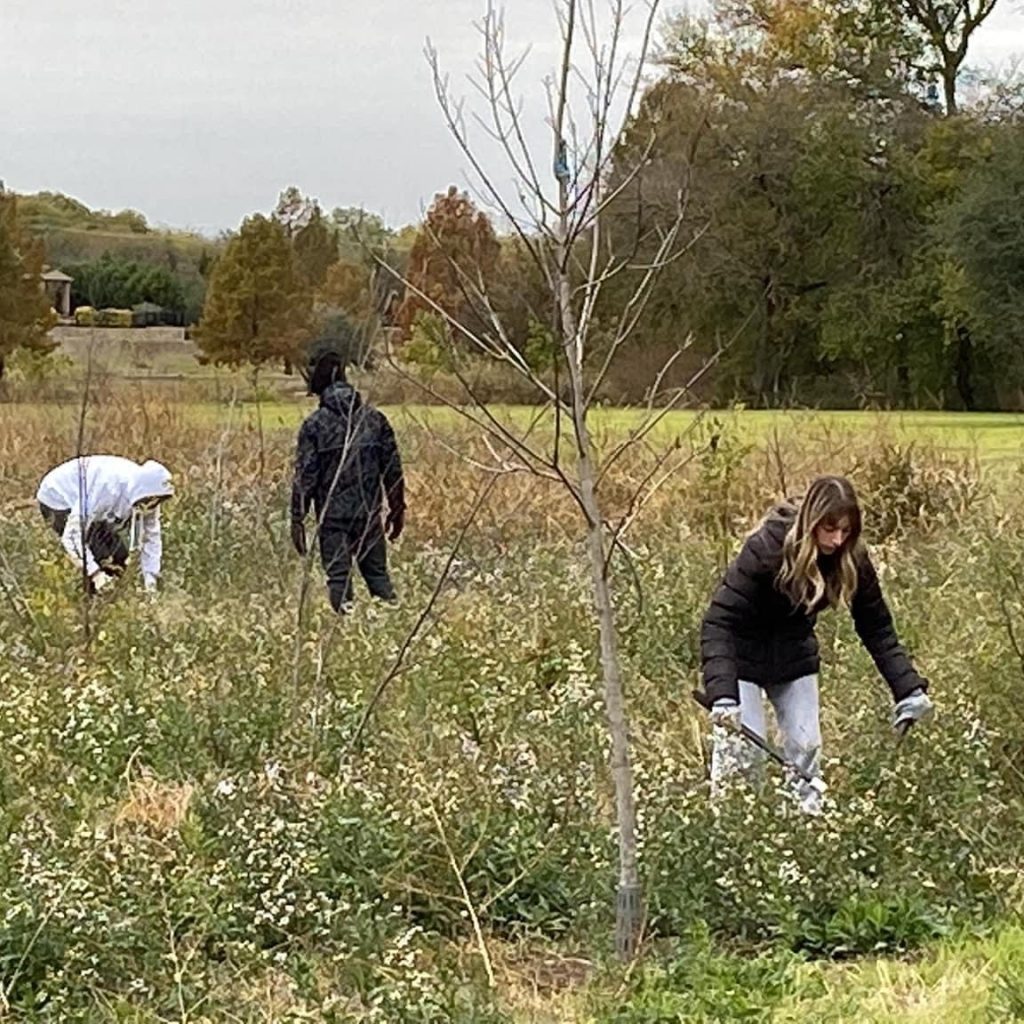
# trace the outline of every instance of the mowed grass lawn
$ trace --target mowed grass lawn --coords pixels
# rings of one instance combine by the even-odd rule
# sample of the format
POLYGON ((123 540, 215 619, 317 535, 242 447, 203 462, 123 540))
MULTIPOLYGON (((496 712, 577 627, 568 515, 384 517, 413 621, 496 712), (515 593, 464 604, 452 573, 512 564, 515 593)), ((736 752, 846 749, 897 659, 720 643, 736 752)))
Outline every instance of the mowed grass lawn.
MULTIPOLYGON (((763 443, 777 433, 781 441, 847 436, 873 436, 895 443, 919 443, 966 455, 975 455, 985 463, 1011 461, 1024 456, 1024 413, 911 412, 723 409, 698 412, 687 410, 668 412, 649 436, 652 443, 668 442, 692 429, 697 418, 718 422, 741 440, 753 444, 763 443)), ((145 385, 145 374, 180 376, 181 398, 191 418, 205 425, 233 422, 242 426, 262 416, 265 429, 295 429, 314 402, 301 396, 302 380, 272 373, 260 379, 266 387, 295 390, 295 399, 272 399, 258 407, 248 396, 234 405, 191 400, 197 389, 217 378, 224 394, 251 395, 251 378, 244 372, 198 366, 192 349, 184 349, 180 355, 161 350, 134 363, 126 359, 124 347, 114 345, 105 357, 106 369, 116 376, 133 376, 130 386, 145 385)), ((426 424, 442 432, 454 431, 465 419, 453 408, 415 404, 396 406, 378 402, 399 428, 405 422, 426 424)), ((630 408, 596 408, 592 421, 596 435, 614 442, 643 422, 647 410, 630 408)), ((499 420, 523 427, 533 422, 538 410, 528 406, 492 405, 488 411, 499 420)), ((373 378, 358 383, 369 400, 375 401, 373 378)))
MULTIPOLYGON (((780 441, 812 443, 815 438, 877 437, 881 443, 922 444, 945 451, 976 457, 985 462, 1014 460, 1024 457, 1024 413, 909 412, 727 409, 702 411, 680 410, 667 412, 647 436, 652 444, 666 443, 699 429, 706 433, 719 427, 744 442, 760 445, 777 434, 780 441)), ((258 407, 252 402, 231 406, 189 403, 188 415, 206 423, 255 422, 260 415, 265 429, 295 429, 315 404, 301 398, 294 401, 272 401, 258 407)), ((384 404, 383 408, 398 430, 404 425, 424 425, 442 433, 464 427, 469 420, 456 409, 440 406, 409 405, 395 406, 384 404)), ((615 442, 641 426, 647 417, 646 410, 629 408, 599 408, 594 411, 591 422, 598 441, 615 442)), ((494 405, 487 410, 499 421, 523 429, 538 417, 538 409, 522 406, 494 405)), ((535 429, 550 425, 554 419, 547 413, 535 429)))

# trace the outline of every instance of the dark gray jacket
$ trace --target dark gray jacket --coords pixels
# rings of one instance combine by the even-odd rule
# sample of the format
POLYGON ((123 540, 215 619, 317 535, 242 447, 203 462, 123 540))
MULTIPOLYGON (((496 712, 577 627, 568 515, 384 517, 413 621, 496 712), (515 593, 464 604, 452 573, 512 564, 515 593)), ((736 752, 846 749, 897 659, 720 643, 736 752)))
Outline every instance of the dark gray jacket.
POLYGON ((321 396, 319 408, 308 416, 299 431, 291 503, 292 519, 303 519, 312 505, 319 517, 361 523, 380 517, 384 497, 390 512, 405 510, 404 480, 401 461, 393 431, 385 415, 370 405, 363 403, 358 393, 346 382, 337 382, 327 387, 321 396))
MULTIPOLYGON (((749 537, 714 594, 701 626, 701 657, 706 698, 710 702, 722 697, 738 698, 738 679, 768 687, 819 672, 820 660, 814 628, 817 614, 827 606, 824 601, 810 614, 777 589, 775 581, 781 565, 783 541, 792 519, 774 515, 749 537)), ((858 635, 898 701, 917 688, 927 689, 927 681, 917 673, 896 635, 892 618, 884 599, 874 567, 865 552, 858 565, 858 585, 851 602, 851 612, 858 635)), ((822 560, 823 572, 830 567, 822 560)))

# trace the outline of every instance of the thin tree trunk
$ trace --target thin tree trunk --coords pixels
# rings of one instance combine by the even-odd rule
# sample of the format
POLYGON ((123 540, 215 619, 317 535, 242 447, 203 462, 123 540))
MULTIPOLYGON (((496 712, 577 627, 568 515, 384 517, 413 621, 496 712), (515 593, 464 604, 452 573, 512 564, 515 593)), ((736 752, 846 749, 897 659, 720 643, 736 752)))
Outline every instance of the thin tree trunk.
POLYGON ((772 278, 768 274, 762 281, 764 289, 764 320, 758 343, 754 369, 754 392, 756 400, 764 407, 771 407, 772 403, 769 397, 770 364, 772 357, 772 344, 776 306, 772 291, 772 278))
POLYGON ((618 834, 619 872, 616 913, 616 950, 622 959, 631 959, 635 955, 642 918, 642 895, 638 865, 635 798, 629 744, 629 724, 626 710, 613 602, 605 567, 607 560, 599 508, 595 492, 592 459, 583 456, 580 460, 581 493, 588 518, 588 549, 591 565, 594 605, 598 617, 605 707, 611 739, 610 767, 614 785, 618 834))
POLYGON ((954 116, 958 115, 957 90, 958 65, 950 62, 948 57, 943 69, 943 82, 946 111, 946 116, 954 116))
POLYGON ((252 383, 257 415, 257 426, 259 445, 258 478, 259 492, 258 499, 259 507, 262 511, 264 496, 264 483, 266 464, 265 440, 262 413, 262 399, 259 382, 259 364, 253 366, 252 383))
POLYGON ((896 368, 897 386, 897 402, 899 407, 903 409, 909 409, 911 404, 911 379, 909 366, 905 358, 902 357, 896 368))
POLYGON ((629 746, 629 726, 626 712, 614 609, 607 573, 607 561, 602 516, 596 490, 593 445, 588 429, 581 346, 571 300, 566 219, 566 189, 562 184, 562 230, 558 272, 559 303, 564 345, 571 383, 573 423, 577 444, 577 459, 582 507, 587 519, 587 545, 592 577, 592 593, 599 629, 605 709, 611 738, 610 767, 614 786, 618 835, 619 869, 616 908, 616 949, 621 959, 631 959, 636 951, 642 917, 642 894, 638 869, 635 796, 629 746))
POLYGON ((896 401, 898 408, 910 409, 912 397, 911 362, 908 337, 908 326, 901 323, 895 350, 896 401))
POLYGON ((961 324, 956 327, 957 344, 955 362, 956 386, 966 411, 972 411, 976 410, 976 397, 974 392, 973 371, 973 342, 968 328, 961 324))

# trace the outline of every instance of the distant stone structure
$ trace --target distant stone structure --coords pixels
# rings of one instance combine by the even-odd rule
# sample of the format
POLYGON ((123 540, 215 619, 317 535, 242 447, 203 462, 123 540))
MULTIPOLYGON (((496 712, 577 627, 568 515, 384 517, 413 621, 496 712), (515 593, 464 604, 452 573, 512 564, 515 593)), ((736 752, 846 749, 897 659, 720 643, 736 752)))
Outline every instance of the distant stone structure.
POLYGON ((140 346, 156 344, 163 346, 170 346, 192 351, 195 347, 186 338, 186 330, 180 327, 87 327, 71 325, 60 325, 50 329, 49 338, 68 352, 80 350, 84 351, 91 345, 98 343, 104 345, 140 346))
POLYGON ((71 314, 71 286, 73 278, 59 270, 51 269, 46 269, 41 276, 43 287, 55 312, 62 318, 69 318, 71 314))
POLYGON ((183 367, 193 367, 198 353, 195 344, 185 337, 185 329, 180 327, 86 327, 62 324, 51 329, 48 338, 58 346, 59 351, 80 366, 90 366, 94 372, 124 375, 162 373, 180 373, 183 367), (164 368, 154 372, 153 367, 164 368))

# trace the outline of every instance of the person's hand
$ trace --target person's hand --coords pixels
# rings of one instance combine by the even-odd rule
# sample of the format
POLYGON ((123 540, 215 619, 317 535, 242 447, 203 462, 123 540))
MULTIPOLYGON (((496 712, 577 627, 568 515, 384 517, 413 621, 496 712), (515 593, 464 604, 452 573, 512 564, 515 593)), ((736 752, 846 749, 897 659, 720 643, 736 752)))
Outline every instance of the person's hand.
POLYGON ((307 553, 308 549, 304 522, 299 519, 292 519, 291 524, 291 536, 292 544, 299 556, 304 557, 307 553))
POLYGON ((897 732, 904 731, 912 725, 929 721, 934 716, 934 705, 923 689, 918 688, 898 702, 893 709, 892 721, 893 727, 897 732))
POLYGON ((405 519, 405 511, 404 507, 389 509, 386 521, 387 536, 390 541, 394 541, 398 539, 404 529, 405 519))
POLYGON ((95 593, 99 593, 114 582, 115 577, 99 568, 90 578, 91 583, 95 593))
POLYGON ((733 729, 738 729, 741 721, 741 710, 738 701, 730 697, 723 697, 714 701, 710 710, 710 721, 713 726, 720 726, 733 729))

